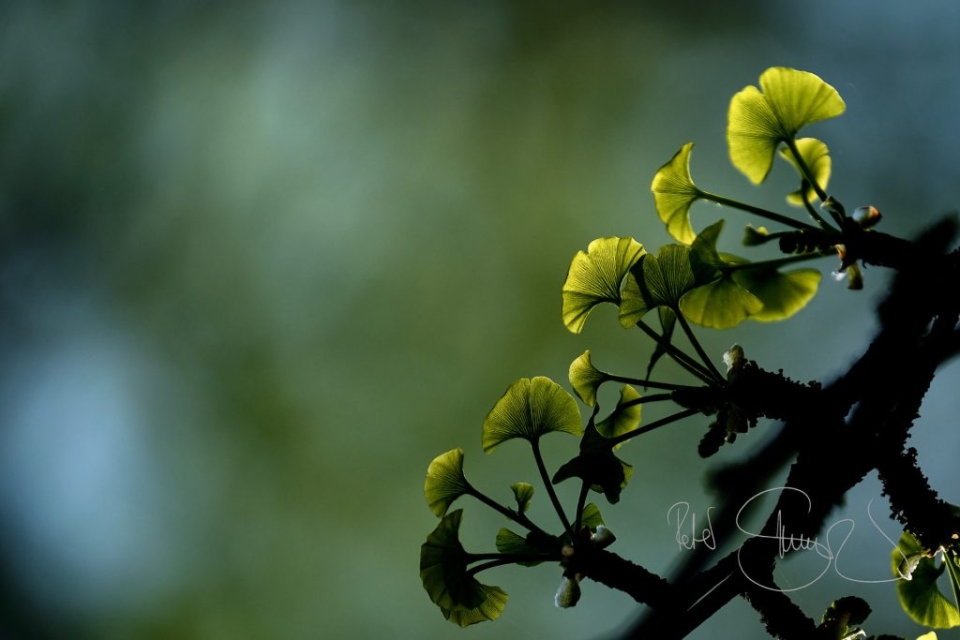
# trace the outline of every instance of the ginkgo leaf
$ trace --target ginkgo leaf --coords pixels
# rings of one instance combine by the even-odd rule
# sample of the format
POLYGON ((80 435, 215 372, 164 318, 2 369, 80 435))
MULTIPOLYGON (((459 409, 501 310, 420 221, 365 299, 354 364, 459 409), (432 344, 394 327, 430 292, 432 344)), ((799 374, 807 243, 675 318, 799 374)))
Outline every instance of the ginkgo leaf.
POLYGON ((614 438, 634 430, 640 426, 641 421, 642 405, 637 402, 641 397, 640 393, 630 385, 624 385, 620 393, 620 397, 615 408, 608 417, 596 424, 597 432, 605 438, 614 438))
POLYGON ((594 503, 588 503, 584 508, 581 519, 581 526, 587 527, 594 531, 597 527, 605 524, 598 506, 594 503))
POLYGON ((760 89, 751 85, 734 95, 729 108, 727 135, 730 157, 733 164, 756 184, 763 182, 770 170, 778 145, 783 142, 794 139, 797 133, 808 124, 840 115, 845 109, 845 103, 834 88, 812 73, 783 67, 772 67, 760 75, 760 89))
POLYGON ((632 268, 624 286, 620 308, 620 321, 623 326, 628 327, 634 324, 651 309, 664 306, 676 311, 679 307, 680 299, 689 291, 715 279, 720 275, 717 270, 700 262, 691 262, 691 247, 686 245, 670 244, 661 247, 656 255, 646 253, 632 268))
POLYGON ((501 443, 509 439, 520 438, 535 442, 544 434, 558 430, 579 436, 582 432, 581 419, 576 400, 558 384, 548 378, 540 376, 530 379, 525 377, 511 385, 485 418, 482 430, 482 443, 484 451, 488 453, 501 443))
POLYGON ((609 374, 596 369, 591 362, 591 352, 587 350, 571 363, 568 374, 570 383, 578 397, 588 406, 593 406, 596 400, 596 395, 600 385, 609 378, 609 374))
POLYGON ((691 290, 680 300, 680 312, 690 321, 699 325, 719 329, 725 329, 734 327, 762 310, 764 305, 759 298, 738 284, 731 275, 725 275, 717 280, 691 290))
POLYGON ((532 499, 534 492, 534 488, 531 484, 524 482, 519 482, 510 485, 518 505, 518 512, 522 513, 526 512, 532 499))
POLYGON ((837 637, 844 638, 855 631, 852 627, 862 624, 872 611, 868 603, 861 598, 854 596, 847 596, 834 601, 824 613, 821 620, 821 629, 827 628, 835 632, 837 637))
POLYGON ((578 477, 590 485, 592 490, 603 493, 611 504, 618 502, 622 490, 626 485, 633 472, 632 466, 613 455, 613 442, 599 435, 592 416, 580 442, 580 452, 577 456, 561 466, 552 479, 553 484, 557 484, 569 478, 578 477))
POLYGON ((686 144, 665 164, 655 174, 651 187, 654 196, 655 206, 660 218, 666 225, 671 236, 681 243, 690 244, 696 236, 689 221, 689 210, 692 204, 701 197, 702 192, 695 185, 690 174, 689 163, 693 142, 686 144))
POLYGON ((436 516, 441 517, 446 513, 450 505, 459 497, 469 493, 473 490, 463 472, 463 461, 464 453, 462 449, 457 448, 434 458, 428 467, 424 489, 425 495, 430 508, 436 516))
POLYGON ((441 610, 445 618, 463 627, 480 622, 498 618, 504 609, 508 595, 498 587, 481 584, 476 578, 468 574, 467 568, 471 556, 465 551, 458 538, 459 529, 463 511, 458 509, 445 515, 421 547, 420 564, 420 574, 423 585, 432 600, 441 610))
MULTIPOLYGON (((821 189, 826 190, 828 185, 831 172, 832 163, 827 145, 819 140, 812 138, 804 138, 796 140, 796 145, 802 159, 813 175, 821 189)), ((788 203, 797 206, 804 206, 804 195, 809 203, 818 197, 815 188, 811 185, 806 185, 805 194, 802 188, 789 194, 786 199, 788 203)), ((786 147, 779 150, 780 154, 794 166, 800 175, 802 182, 806 179, 791 149, 786 147)))
POLYGON ((752 314, 750 319, 764 322, 784 320, 792 316, 803 308, 816 294, 823 275, 816 269, 801 269, 784 272, 771 268, 742 269, 732 273, 734 281, 759 299, 763 304, 762 309, 752 314))
POLYGON ((588 315, 595 306, 604 302, 619 304, 622 279, 630 268, 644 253, 643 246, 631 238, 609 237, 595 240, 588 246, 587 252, 579 251, 572 260, 562 291, 562 318, 566 327, 573 333, 580 333, 588 315))
MULTIPOLYGON (((897 581, 897 591, 902 607, 915 622, 934 629, 954 627, 960 625, 960 612, 954 602, 943 595, 938 589, 937 580, 944 571, 945 565, 925 555, 918 541, 910 532, 905 530, 891 556, 892 571, 895 577, 902 578, 897 581), (907 574, 902 569, 905 557, 909 564, 917 563, 907 579, 902 577, 907 574)), ((946 556, 943 563, 955 561, 955 557, 946 556)), ((951 582, 955 574, 951 570, 951 582)))
POLYGON ((535 556, 540 555, 544 556, 543 560, 527 560, 516 563, 522 566, 534 566, 548 560, 561 557, 562 545, 559 538, 534 531, 530 533, 525 537, 505 528, 501 528, 497 534, 496 543, 497 550, 501 553, 515 555, 535 556))

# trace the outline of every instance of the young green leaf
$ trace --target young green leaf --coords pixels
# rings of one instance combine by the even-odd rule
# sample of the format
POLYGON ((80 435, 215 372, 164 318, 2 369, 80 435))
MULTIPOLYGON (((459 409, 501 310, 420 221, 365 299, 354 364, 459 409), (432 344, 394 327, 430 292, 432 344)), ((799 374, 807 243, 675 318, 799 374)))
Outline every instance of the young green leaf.
MULTIPOLYGON (((826 190, 829 182, 832 163, 827 145, 819 140, 812 138, 804 138, 796 140, 796 145, 801 157, 806 165, 811 171, 821 189, 826 190)), ((815 188, 808 184, 805 190, 802 188, 789 194, 786 199, 789 204, 800 207, 805 206, 804 199, 808 202, 812 202, 817 196, 815 188)), ((791 163, 800 174, 801 182, 805 181, 806 177, 800 167, 791 149, 787 147, 780 149, 781 156, 791 163)))
POLYGON ((544 555, 544 560, 533 560, 517 562, 520 566, 535 566, 545 561, 561 557, 562 544, 559 538, 532 531, 525 537, 505 528, 500 528, 496 538, 496 547, 499 552, 505 554, 530 556, 531 555, 544 555))
POLYGON ((684 145, 672 158, 657 171, 651 185, 656 209, 660 218, 666 225, 671 236, 681 243, 690 244, 696 236, 689 221, 689 210, 694 201, 700 198, 702 192, 694 185, 689 168, 689 163, 693 142, 684 145))
POLYGON ((720 275, 717 270, 700 262, 692 262, 691 257, 691 246, 671 244, 660 248, 656 256, 646 253, 631 269, 624 288, 620 308, 620 322, 625 327, 632 326, 649 311, 658 307, 664 306, 676 311, 679 307, 681 297, 690 290, 714 280, 720 275))
POLYGON ((424 492, 429 506, 437 517, 443 517, 451 504, 462 495, 470 493, 472 489, 463 472, 463 461, 464 453, 462 449, 457 448, 434 458, 428 467, 424 488, 424 492))
POLYGON ((618 502, 622 490, 626 485, 633 471, 632 467, 618 458, 613 454, 613 446, 610 441, 599 434, 591 417, 580 444, 580 454, 560 467, 552 479, 553 484, 557 484, 569 478, 578 477, 590 485, 592 490, 603 493, 611 504, 618 502))
POLYGON ((546 377, 522 378, 510 386, 487 415, 482 427, 482 443, 484 451, 488 453, 501 443, 509 439, 521 438, 535 443, 543 434, 558 431, 578 435, 582 434, 581 417, 575 399, 555 382, 546 377))
MULTIPOLYGON (((624 385, 620 393, 620 397, 615 408, 608 417, 595 425, 599 434, 605 438, 613 438, 634 430, 640 426, 642 409, 642 405, 635 402, 641 398, 641 394, 629 385, 624 385)), ((621 445, 616 445, 614 450, 621 445)))
POLYGON ((621 284, 625 275, 631 267, 645 252, 642 246, 631 238, 609 237, 597 239, 590 243, 587 252, 579 251, 572 260, 562 291, 562 318, 565 325, 572 333, 580 333, 590 311, 598 304, 608 302, 619 305, 621 297, 621 284))
POLYGON ((693 289, 682 298, 680 304, 680 311, 688 320, 702 326, 720 329, 732 328, 763 310, 763 303, 754 295, 739 285, 731 274, 723 276, 715 281, 693 289))
POLYGON ((822 276, 820 272, 814 269, 798 269, 783 273, 774 268, 760 267, 752 269, 744 269, 733 272, 734 281, 762 301, 762 308, 751 315, 750 319, 763 322, 778 321, 789 318, 802 309, 816 295, 822 276))
POLYGON ((596 399, 596 394, 601 384, 610 378, 608 374, 597 369, 592 365, 590 351, 589 349, 571 363, 568 374, 570 383, 578 397, 588 406, 594 406, 596 399))
POLYGON ((734 95, 729 108, 727 136, 731 162, 755 184, 760 184, 769 173, 778 144, 794 139, 799 131, 808 124, 840 115, 845 109, 845 103, 834 88, 812 73, 781 67, 772 67, 760 75, 760 88, 749 86, 734 95))
POLYGON ((588 503, 584 508, 581 520, 581 526, 587 527, 592 530, 594 530, 599 526, 605 524, 599 509, 595 503, 588 503))
POLYGON ((534 493, 534 488, 531 484, 524 482, 519 482, 510 485, 518 505, 518 513, 525 513, 529 507, 529 505, 534 493))
MULTIPOLYGON (((944 596, 938 589, 937 580, 944 571, 945 564, 937 564, 936 560, 925 555, 919 543, 913 535, 905 530, 891 556, 892 569, 894 576, 903 578, 897 581, 897 591, 902 606, 911 618, 919 624, 935 629, 950 628, 960 625, 960 612, 954 602, 944 596), (912 565, 916 563, 908 579, 902 577, 908 573, 903 570, 905 565, 912 565)), ((950 562, 951 558, 947 557, 943 561, 950 562)))
POLYGON ((420 564, 420 574, 423 585, 432 600, 441 610, 445 618, 463 627, 487 620, 493 620, 499 617, 507 601, 507 595, 500 587, 484 585, 466 571, 471 558, 459 541, 458 534, 463 511, 457 510, 445 515, 421 547, 420 564))

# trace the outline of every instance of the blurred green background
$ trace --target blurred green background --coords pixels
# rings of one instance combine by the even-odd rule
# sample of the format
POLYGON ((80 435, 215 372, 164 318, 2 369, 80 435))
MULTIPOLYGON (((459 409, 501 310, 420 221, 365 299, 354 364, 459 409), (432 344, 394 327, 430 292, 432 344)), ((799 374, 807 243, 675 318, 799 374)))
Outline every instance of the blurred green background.
MULTIPOLYGON (((849 106, 845 116, 810 129, 832 148, 834 190, 849 207, 873 203, 885 214, 883 230, 911 235, 954 207, 960 167, 959 5, 943 0, 913 5, 890 2, 633 2, 352 2, 114 2, 0 4, 0 604, 0 636, 12 638, 594 638, 623 629, 639 612, 630 599, 589 582, 576 609, 555 610, 556 568, 500 569, 482 575, 512 596, 500 621, 461 631, 443 619, 419 584, 418 548, 437 522, 421 497, 425 467, 435 455, 462 445, 471 481, 506 501, 510 482, 537 478, 524 446, 505 446, 488 458, 480 449, 480 423, 505 388, 520 376, 547 375, 565 384, 568 363, 589 347, 600 368, 639 374, 651 349, 636 333, 619 330, 613 309, 599 309, 580 337, 567 333, 559 318, 559 291, 571 257, 597 236, 630 234, 652 249, 667 241, 648 194, 652 175, 685 141, 697 141, 692 172, 703 188, 781 210, 795 176, 780 162, 765 189, 754 188, 727 163, 724 131, 728 99, 770 65, 812 70, 837 87, 849 106)), ((614 550, 653 569, 667 572, 677 551, 666 509, 683 499, 700 512, 723 499, 705 492, 695 446, 706 424, 692 420, 649 435, 622 451, 637 473, 619 506, 600 506, 619 539, 614 550)), ((865 292, 852 293, 826 276, 819 296, 792 323, 700 334, 712 354, 740 342, 750 357, 799 379, 830 379, 866 346, 887 274, 868 269, 865 292)), ((956 503, 956 366, 949 366, 931 391, 913 441, 932 483, 956 503)), ((873 475, 849 497, 845 514, 857 521, 843 571, 862 579, 887 579, 890 545, 868 523, 866 506, 889 536, 899 536, 873 475)), ((831 572, 796 599, 812 617, 841 595, 857 592, 875 605, 868 631, 917 634, 900 610, 892 585, 856 585, 831 572)), ((693 637, 764 637, 754 612, 737 601, 693 637)), ((469 550, 489 551, 502 518, 466 501, 464 541, 469 550)), ((575 441, 559 434, 544 444, 553 468, 574 453, 575 441)), ((810 569, 801 558, 780 570, 785 583, 800 584, 810 569)), ((718 458, 735 459, 763 440, 756 432, 718 458)), ((532 515, 549 527, 557 526, 541 491, 532 515)), ((733 251, 745 217, 724 210, 733 251)), ((695 227, 722 213, 699 204, 695 227)))

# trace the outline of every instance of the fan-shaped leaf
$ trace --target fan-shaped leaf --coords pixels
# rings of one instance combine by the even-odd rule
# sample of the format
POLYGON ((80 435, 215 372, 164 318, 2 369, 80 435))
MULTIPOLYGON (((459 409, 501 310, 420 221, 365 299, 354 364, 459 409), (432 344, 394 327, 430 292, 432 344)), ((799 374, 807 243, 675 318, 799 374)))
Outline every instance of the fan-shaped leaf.
POLYGON ((682 298, 679 309, 687 319, 702 326, 720 329, 726 329, 736 326, 748 318, 762 310, 763 304, 756 296, 742 287, 730 275, 725 275, 718 280, 693 289, 682 298))
POLYGON ((581 525, 593 530, 597 527, 605 524, 598 506, 594 503, 588 503, 585 507, 581 519, 581 525))
POLYGON ((522 566, 535 566, 545 561, 561 557, 562 544, 559 538, 534 532, 530 533, 525 537, 505 528, 501 528, 497 534, 496 545, 498 551, 505 554, 528 555, 543 555, 545 559, 517 562, 522 566))
POLYGON ((691 247, 686 245, 670 244, 660 248, 656 256, 647 253, 631 269, 624 288, 620 309, 620 321, 623 326, 628 327, 634 324, 648 311, 654 308, 664 306, 677 311, 682 296, 696 287, 716 279, 720 275, 718 271, 700 261, 691 261, 691 247))
POLYGON ((734 281, 759 299, 763 305, 761 309, 751 315, 751 319, 764 322, 784 320, 801 310, 816 294, 822 277, 820 272, 814 269, 800 269, 782 273, 772 268, 741 269, 732 273, 734 281))
POLYGON ((555 431, 561 431, 576 435, 582 434, 581 418, 575 399, 555 382, 546 377, 522 378, 509 387, 488 414, 483 424, 482 443, 484 451, 490 453, 500 442, 519 437, 535 443, 543 434, 555 431))
POLYGON ((702 193, 695 185, 690 174, 689 163, 693 142, 686 144, 666 163, 656 173, 651 186, 657 211, 660 218, 666 225, 671 236, 681 243, 690 244, 696 236, 689 221, 689 210, 694 201, 700 198, 702 193))
POLYGON ((597 369, 592 365, 590 351, 588 350, 571 363, 569 370, 569 381, 577 396, 588 406, 593 406, 596 400, 596 394, 601 384, 610 378, 608 374, 597 369))
POLYGON ((624 385, 620 393, 620 397, 616 406, 609 416, 596 425, 598 433, 605 438, 613 438, 634 430, 640 426, 642 405, 637 402, 642 395, 630 385, 624 385))
POLYGON ((502 613, 508 596, 500 587, 484 585, 466 572, 470 557, 459 541, 458 536, 463 510, 456 510, 445 515, 421 547, 420 564, 420 574, 423 585, 432 600, 441 610, 445 618, 463 627, 486 620, 494 620, 502 613))
MULTIPOLYGON (((804 138, 796 140, 796 145, 801 157, 812 173, 821 189, 826 190, 828 185, 831 172, 832 163, 827 145, 819 140, 812 138, 804 138)), ((808 185, 804 193, 803 188, 789 194, 786 199, 788 203, 797 206, 804 206, 804 194, 809 203, 817 197, 816 191, 813 186, 808 185)), ((786 147, 780 150, 780 154, 794 166, 800 174, 801 182, 806 179, 793 153, 789 148, 786 147)))
POLYGON ((519 482, 510 485, 518 505, 518 512, 522 513, 526 512, 532 499, 534 492, 534 488, 531 484, 524 482, 519 482))
POLYGON ((770 170, 775 152, 780 143, 794 138, 801 128, 811 123, 840 115, 845 109, 845 103, 834 88, 812 73, 781 67, 775 67, 766 70, 760 77, 760 89, 752 85, 734 95, 729 108, 727 136, 731 162, 756 184, 763 182, 770 170))
MULTIPOLYGON (((913 535, 905 531, 891 555, 892 572, 897 578, 909 573, 910 578, 897 580, 897 591, 902 606, 911 618, 919 624, 932 628, 949 628, 960 625, 960 612, 954 602, 944 596, 937 587, 937 580, 944 571, 944 564, 937 565, 936 559, 925 556, 919 543, 913 535), (904 565, 913 565, 915 561, 915 567, 911 572, 903 571, 904 565)), ((953 558, 945 557, 944 562, 951 562, 953 558)))
POLYGON ((560 467, 551 480, 555 484, 576 476, 588 483, 594 491, 603 492, 608 501, 613 504, 619 501, 620 494, 632 474, 632 467, 613 455, 613 442, 599 435, 592 416, 580 443, 580 454, 560 467))
POLYGON ((462 495, 470 493, 472 489, 463 472, 463 459, 464 453, 462 449, 457 448, 435 458, 428 467, 424 489, 425 496, 431 509, 438 517, 442 517, 454 501, 462 495))
POLYGON ((579 333, 590 311, 597 305, 604 302, 620 304, 621 283, 626 273, 644 252, 643 247, 631 238, 608 237, 597 239, 590 243, 587 252, 579 251, 572 260, 562 291, 562 317, 565 325, 572 333, 579 333))

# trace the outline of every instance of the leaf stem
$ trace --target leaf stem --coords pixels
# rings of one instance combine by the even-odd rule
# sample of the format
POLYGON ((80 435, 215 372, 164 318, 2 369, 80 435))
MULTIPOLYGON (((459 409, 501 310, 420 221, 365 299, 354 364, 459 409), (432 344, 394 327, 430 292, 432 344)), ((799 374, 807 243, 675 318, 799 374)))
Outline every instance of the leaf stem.
POLYGON ((816 227, 774 212, 708 192, 700 191, 700 197, 718 204, 741 210, 779 223, 797 229, 816 229, 816 227))
POLYGON ((805 207, 808 212, 821 226, 826 231, 838 232, 838 230, 827 222, 816 210, 811 203, 808 197, 807 188, 808 181, 803 181, 807 184, 801 184, 801 197, 805 207))
POLYGON ((478 490, 471 486, 469 494, 491 508, 530 531, 534 531, 541 534, 549 535, 529 519, 526 515, 504 506, 478 490))
POLYGON ((559 559, 559 556, 546 554, 494 554, 471 554, 471 561, 492 558, 491 560, 473 567, 467 570, 467 576, 473 576, 485 570, 501 566, 523 562, 534 562, 547 561, 555 559, 559 559))
POLYGON ((719 372, 713 363, 709 358, 693 332, 689 324, 678 308, 674 310, 681 326, 703 362, 709 370, 715 382, 721 382, 725 379, 719 372))
POLYGON ((607 380, 611 381, 620 382, 627 384, 634 384, 641 385, 653 388, 671 391, 681 389, 691 388, 689 385, 685 385, 654 381, 642 380, 628 377, 608 375, 607 380))
POLYGON ((661 393, 659 394, 653 394, 634 399, 620 405, 621 408, 625 408, 650 402, 664 401, 673 399, 673 393, 661 393))
POLYGON ((609 443, 614 446, 635 437, 699 413, 701 412, 696 409, 688 409, 671 415, 634 430, 627 432, 609 440, 609 443))
MULTIPOLYGON (((640 319, 635 324, 649 336, 674 359, 674 361, 693 375, 699 378, 710 385, 713 381, 708 370, 698 363, 692 358, 658 334, 655 330, 640 319)), ((654 385, 645 383, 648 387, 661 388, 654 385)))
POLYGON ((797 146, 795 138, 792 136, 784 140, 794 157, 799 168, 806 179, 815 190, 821 202, 826 201, 827 195, 823 188, 819 185, 812 172, 801 155, 797 146))
POLYGON ((579 532, 582 526, 582 518, 590 485, 584 480, 582 483, 578 499, 575 523, 575 531, 579 532))
POLYGON ((571 525, 560 503, 546 468, 540 448, 538 440, 532 440, 531 444, 538 469, 552 503, 566 531, 572 540, 574 536, 571 525))
POLYGON ((775 268, 785 265, 825 257, 829 254, 816 252, 796 255, 773 259, 754 262, 748 262, 724 265, 719 268, 724 272, 731 272, 741 270, 755 269, 772 267, 775 268))

